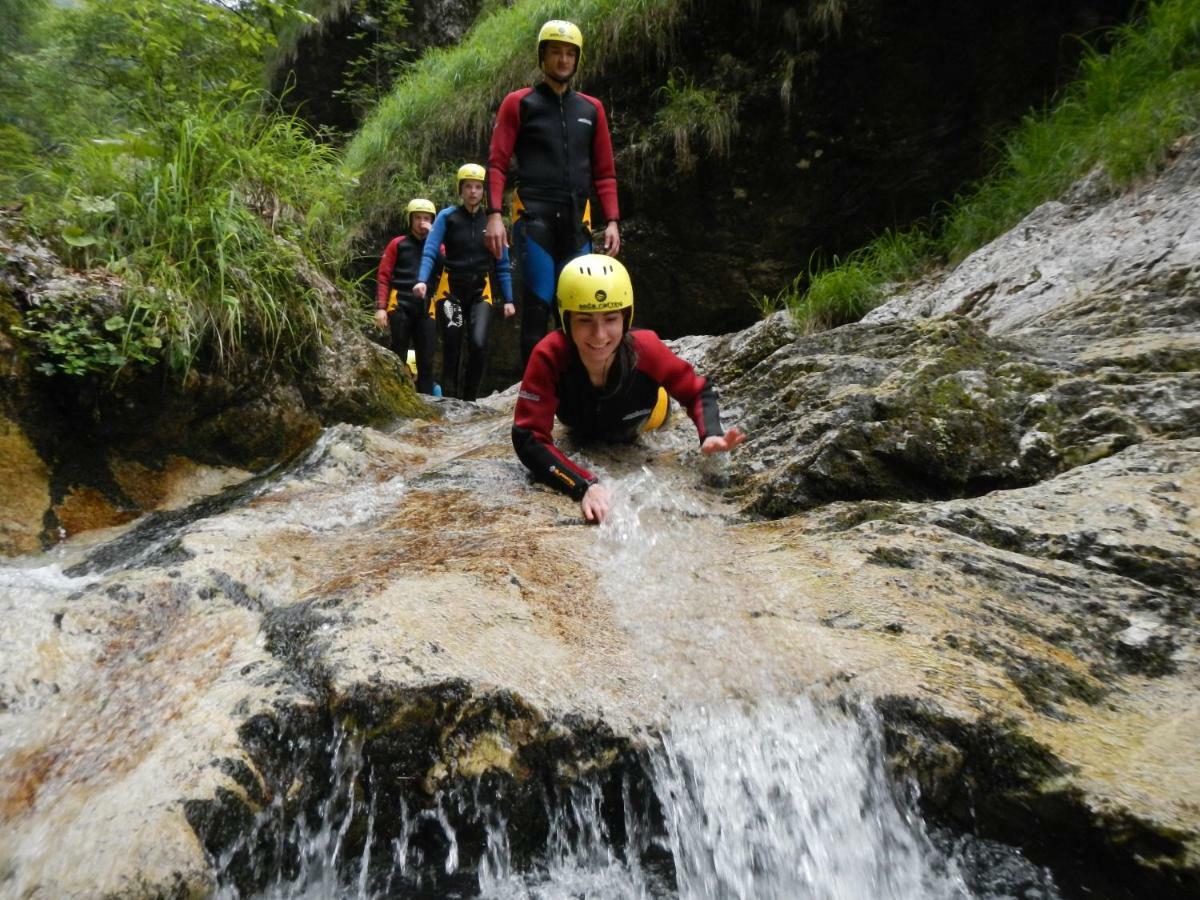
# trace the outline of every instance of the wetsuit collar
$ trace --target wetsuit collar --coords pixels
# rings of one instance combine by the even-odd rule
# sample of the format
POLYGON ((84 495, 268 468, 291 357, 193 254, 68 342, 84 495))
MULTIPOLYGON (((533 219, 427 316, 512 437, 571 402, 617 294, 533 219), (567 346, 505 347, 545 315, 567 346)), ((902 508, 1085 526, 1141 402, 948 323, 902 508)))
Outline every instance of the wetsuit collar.
POLYGON ((538 90, 552 98, 557 99, 560 97, 566 97, 574 92, 573 88, 568 84, 560 95, 547 81, 543 80, 536 85, 535 89, 538 90))

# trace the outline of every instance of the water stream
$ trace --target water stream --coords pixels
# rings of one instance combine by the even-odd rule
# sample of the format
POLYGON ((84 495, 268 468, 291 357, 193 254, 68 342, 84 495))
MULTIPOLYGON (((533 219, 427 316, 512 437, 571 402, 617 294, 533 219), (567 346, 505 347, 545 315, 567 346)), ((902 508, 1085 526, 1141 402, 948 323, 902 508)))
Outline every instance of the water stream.
MULTIPOLYGON (((541 900, 647 898, 806 900, 981 898, 1058 898, 1052 879, 1010 848, 931 833, 885 775, 877 727, 865 711, 822 707, 805 698, 754 705, 732 704, 680 712, 652 743, 644 761, 653 796, 641 803, 624 783, 618 818, 611 815, 600 781, 572 782, 548 799, 549 838, 537 857, 518 864, 510 847, 517 838, 502 798, 479 788, 437 798, 431 807, 416 810, 401 802, 400 836, 387 843, 372 839, 378 813, 369 775, 351 737, 337 733, 331 789, 317 818, 293 820, 285 842, 292 850, 265 890, 253 895, 264 900, 314 898, 471 897, 541 900), (485 832, 486 846, 477 861, 465 865, 455 824, 465 819, 485 832), (423 826, 438 829, 445 838, 440 853, 427 855, 410 840, 423 826), (348 832, 365 827, 366 835, 353 857, 345 856, 348 832)), ((229 886, 218 896, 230 900, 243 896, 229 886)), ((260 827, 280 814, 278 807, 264 814, 260 827)))
POLYGON ((338 861, 342 841, 353 817, 372 827, 375 811, 364 798, 355 807, 353 785, 369 779, 345 735, 336 736, 335 781, 320 821, 294 823, 291 841, 299 848, 300 868, 289 880, 277 879, 261 898, 355 897, 450 896, 545 900, 643 898, 793 900, 1057 897, 1051 878, 1006 847, 968 856, 962 843, 932 839, 908 795, 886 778, 880 725, 869 709, 799 693, 784 699, 778 692, 786 679, 766 666, 737 666, 747 638, 723 612, 731 591, 760 589, 741 580, 718 539, 726 514, 644 469, 614 480, 614 514, 600 530, 592 554, 605 592, 644 659, 651 660, 666 706, 673 710, 664 728, 647 736, 642 773, 652 795, 639 803, 624 782, 618 817, 605 807, 604 787, 596 780, 571 783, 545 799, 550 833, 542 852, 522 863, 514 859, 512 826, 502 799, 481 790, 437 797, 433 807, 414 811, 402 804, 401 837, 373 857, 370 837, 355 861, 338 861), (464 865, 454 824, 465 817, 485 832, 485 849, 476 862, 464 865), (431 859, 409 842, 422 823, 434 825, 445 836, 443 852, 431 859))

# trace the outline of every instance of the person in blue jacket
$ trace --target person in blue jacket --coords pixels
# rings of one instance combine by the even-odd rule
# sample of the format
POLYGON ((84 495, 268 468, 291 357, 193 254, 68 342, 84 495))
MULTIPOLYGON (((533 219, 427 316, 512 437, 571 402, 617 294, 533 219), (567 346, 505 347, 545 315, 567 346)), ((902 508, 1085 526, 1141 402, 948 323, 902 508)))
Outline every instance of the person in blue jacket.
POLYGON ((434 250, 424 254, 413 293, 420 299, 426 296, 430 277, 437 264, 437 249, 443 247, 450 295, 438 308, 438 320, 443 336, 443 386, 448 396, 457 396, 465 400, 476 400, 485 368, 486 352, 495 292, 503 299, 503 314, 507 319, 517 312, 512 299, 511 268, 507 247, 497 260, 484 243, 487 216, 483 205, 485 170, 481 165, 469 163, 460 167, 457 173, 457 188, 462 202, 441 211, 435 219, 425 246, 434 250), (458 377, 464 332, 468 343, 466 372, 461 384, 458 377))

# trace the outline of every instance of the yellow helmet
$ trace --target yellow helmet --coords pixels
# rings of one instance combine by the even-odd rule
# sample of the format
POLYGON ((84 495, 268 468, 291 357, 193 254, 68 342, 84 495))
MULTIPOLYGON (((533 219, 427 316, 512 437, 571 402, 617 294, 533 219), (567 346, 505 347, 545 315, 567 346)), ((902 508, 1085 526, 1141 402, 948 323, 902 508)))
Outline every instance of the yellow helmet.
POLYGON ((581 31, 574 23, 563 20, 550 20, 543 25, 538 33, 537 46, 539 68, 542 62, 543 47, 546 42, 553 40, 574 45, 578 50, 578 57, 576 69, 582 60, 583 48, 583 37, 581 31))
POLYGON ((564 266, 558 281, 556 295, 560 317, 566 326, 565 313, 596 313, 629 309, 624 327, 629 328, 633 313, 633 292, 630 277, 624 265, 615 258, 599 254, 587 254, 571 260, 564 266))
POLYGON ((437 211, 435 206, 430 200, 422 198, 414 198, 407 204, 404 214, 404 226, 407 231, 410 228, 411 216, 414 212, 422 212, 427 213, 432 216, 436 216, 437 211))
POLYGON ((473 163, 466 163, 458 169, 456 177, 456 190, 461 193, 462 182, 465 180, 474 180, 482 182, 486 181, 486 172, 483 166, 473 163))

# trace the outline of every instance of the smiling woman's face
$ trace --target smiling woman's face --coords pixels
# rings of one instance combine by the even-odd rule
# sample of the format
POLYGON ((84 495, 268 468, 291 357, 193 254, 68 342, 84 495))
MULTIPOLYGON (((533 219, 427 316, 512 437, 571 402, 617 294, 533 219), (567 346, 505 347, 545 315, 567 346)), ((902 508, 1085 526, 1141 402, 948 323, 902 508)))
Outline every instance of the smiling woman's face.
POLYGON ((603 366, 615 352, 624 332, 624 312, 619 310, 599 313, 584 313, 576 312, 570 314, 570 335, 584 364, 589 370, 603 366))

